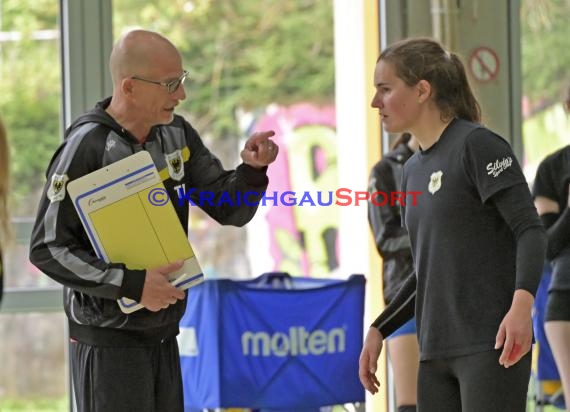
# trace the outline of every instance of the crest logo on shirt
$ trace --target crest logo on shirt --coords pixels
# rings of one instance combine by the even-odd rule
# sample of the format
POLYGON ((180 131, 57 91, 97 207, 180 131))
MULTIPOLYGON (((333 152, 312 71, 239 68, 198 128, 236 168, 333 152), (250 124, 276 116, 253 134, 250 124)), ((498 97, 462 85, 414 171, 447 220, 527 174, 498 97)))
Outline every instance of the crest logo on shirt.
POLYGON ((486 168, 488 173, 488 175, 492 175, 495 179, 498 176, 505 170, 511 166, 513 162, 512 158, 510 156, 506 157, 501 160, 498 159, 493 162, 487 164, 486 168))
POLYGON ((48 189, 47 194, 48 199, 53 203, 54 202, 63 200, 65 197, 65 186, 68 180, 68 175, 54 174, 51 179, 51 183, 48 189))
POLYGON ((441 171, 433 172, 430 177, 430 181, 428 187, 428 191, 433 195, 441 188, 443 172, 440 170, 441 171))
POLYGON ((112 139, 111 139, 106 142, 105 149, 106 151, 110 151, 116 145, 116 141, 112 139))
POLYGON ((180 150, 177 150, 169 154, 165 154, 167 164, 170 177, 175 180, 180 181, 184 177, 183 162, 182 154, 180 150))

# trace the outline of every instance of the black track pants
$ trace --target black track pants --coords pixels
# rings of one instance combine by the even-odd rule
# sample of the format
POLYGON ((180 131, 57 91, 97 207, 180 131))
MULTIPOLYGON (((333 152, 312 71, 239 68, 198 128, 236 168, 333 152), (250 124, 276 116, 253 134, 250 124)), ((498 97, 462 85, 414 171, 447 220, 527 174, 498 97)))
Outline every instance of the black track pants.
POLYGON ((72 398, 75 404, 74 411, 81 412, 183 412, 183 393, 178 348, 176 338, 171 338, 151 346, 131 347, 105 347, 93 346, 74 341, 70 342, 70 357, 73 393, 72 398))
POLYGON ((498 363, 501 350, 492 350, 485 352, 445 359, 430 360, 420 362, 418 380, 418 412, 524 412, 530 376, 531 362, 531 352, 527 353, 518 363, 506 369, 498 363))

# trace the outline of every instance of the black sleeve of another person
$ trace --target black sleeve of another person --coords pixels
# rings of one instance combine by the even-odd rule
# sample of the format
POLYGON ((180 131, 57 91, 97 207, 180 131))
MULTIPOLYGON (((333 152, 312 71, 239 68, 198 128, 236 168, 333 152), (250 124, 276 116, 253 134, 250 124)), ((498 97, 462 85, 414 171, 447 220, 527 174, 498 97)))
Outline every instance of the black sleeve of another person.
POLYGON ((547 259, 551 260, 557 256, 564 248, 570 244, 570 208, 565 208, 561 214, 547 213, 540 216, 540 218, 546 230, 548 240, 548 244, 546 254, 547 259))
POLYGON ((544 229, 534 206, 526 184, 518 184, 497 192, 490 198, 513 232, 517 244, 516 261, 516 280, 515 289, 525 289, 534 296, 538 287, 546 254, 546 237, 544 229))

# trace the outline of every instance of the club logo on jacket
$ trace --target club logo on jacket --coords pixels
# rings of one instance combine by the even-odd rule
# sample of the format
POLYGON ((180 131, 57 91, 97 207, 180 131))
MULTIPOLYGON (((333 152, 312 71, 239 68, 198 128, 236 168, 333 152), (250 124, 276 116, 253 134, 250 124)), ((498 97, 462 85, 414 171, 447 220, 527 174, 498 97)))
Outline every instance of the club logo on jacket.
POLYGON ((52 202, 60 201, 65 198, 65 186, 68 180, 68 175, 54 174, 51 179, 51 183, 48 189, 47 194, 48 199, 52 202))
POLYGON ((111 139, 106 142, 105 149, 107 151, 109 151, 115 147, 116 143, 116 141, 112 139, 111 139))
POLYGON ((184 177, 183 160, 181 150, 177 150, 169 154, 165 154, 166 161, 168 167, 169 175, 173 180, 180 181, 184 177))
POLYGON ((505 170, 511 166, 513 162, 512 158, 509 156, 507 157, 506 157, 501 160, 497 159, 493 162, 487 164, 486 168, 488 172, 488 175, 492 175, 495 178, 505 170))
POLYGON ((440 170, 441 171, 433 172, 430 177, 430 181, 428 187, 428 191, 433 195, 441 188, 442 182, 442 178, 443 172, 440 170))

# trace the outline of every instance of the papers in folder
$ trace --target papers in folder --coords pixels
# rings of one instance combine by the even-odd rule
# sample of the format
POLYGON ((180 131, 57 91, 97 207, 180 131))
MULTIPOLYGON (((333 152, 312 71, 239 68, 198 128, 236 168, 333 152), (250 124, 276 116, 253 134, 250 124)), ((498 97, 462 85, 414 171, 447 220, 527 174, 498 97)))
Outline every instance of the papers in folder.
MULTIPOLYGON (((165 188, 149 153, 144 150, 68 183, 67 190, 82 222, 88 236, 98 256, 107 262, 124 263, 128 269, 149 269, 179 260, 184 260, 184 265, 179 271, 172 273, 170 279, 173 285, 184 290, 203 281, 203 273, 173 206, 167 195, 165 188), (157 205, 155 200, 164 200, 164 205, 157 205)), ((144 307, 139 303, 127 298, 117 300, 123 312, 130 313, 144 307)))

